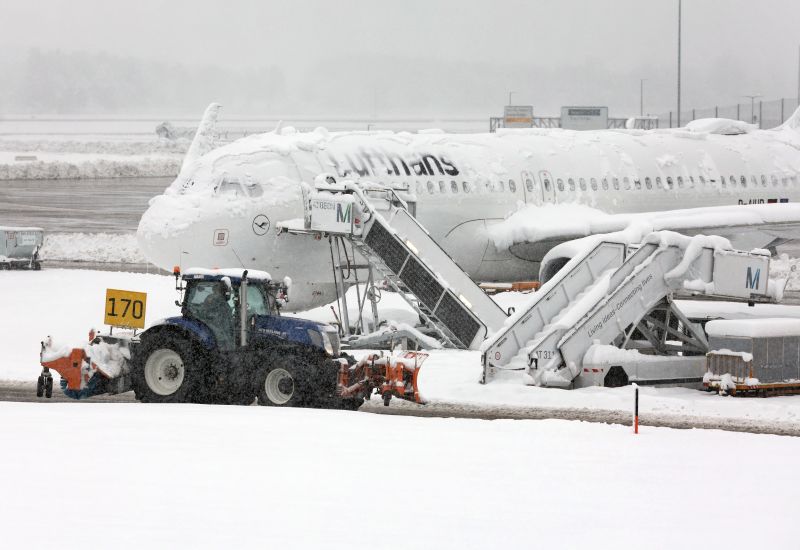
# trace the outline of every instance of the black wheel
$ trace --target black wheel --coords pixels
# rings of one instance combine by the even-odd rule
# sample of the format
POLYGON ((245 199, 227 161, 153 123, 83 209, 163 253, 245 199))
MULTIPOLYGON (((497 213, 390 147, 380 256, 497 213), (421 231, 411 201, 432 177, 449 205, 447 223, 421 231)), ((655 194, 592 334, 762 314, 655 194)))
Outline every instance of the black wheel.
POLYGON ((292 355, 283 355, 279 356, 273 356, 268 365, 261 369, 257 378, 258 404, 268 406, 293 407, 313 406, 314 402, 313 394, 308 386, 307 379, 307 369, 299 359, 292 355))
POLYGON ((37 380, 36 392, 36 396, 39 397, 43 397, 44 393, 44 377, 40 375, 37 380))
POLYGON ((160 333, 143 339, 132 369, 132 385, 137 399, 144 402, 163 403, 181 403, 189 401, 193 391, 198 384, 198 377, 204 363, 203 355, 194 344, 179 336, 160 333))
POLYGON ((53 378, 51 377, 47 377, 44 384, 45 396, 46 398, 50 398, 52 397, 53 387, 53 378))

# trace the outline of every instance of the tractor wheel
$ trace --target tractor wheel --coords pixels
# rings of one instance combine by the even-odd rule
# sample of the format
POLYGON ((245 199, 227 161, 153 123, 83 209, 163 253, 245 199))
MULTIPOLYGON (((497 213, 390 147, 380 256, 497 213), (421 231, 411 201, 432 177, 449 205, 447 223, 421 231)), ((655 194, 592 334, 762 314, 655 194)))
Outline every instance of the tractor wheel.
POLYGON ((142 402, 163 403, 181 403, 189 401, 197 382, 202 360, 200 353, 192 343, 181 337, 162 333, 143 339, 137 358, 132 369, 132 384, 136 398, 142 402))
POLYGON ((273 356, 269 364, 259 370, 257 378, 258 404, 268 406, 293 407, 312 406, 314 399, 306 381, 304 364, 292 355, 273 356))
POLYGON ((53 386, 53 380, 52 376, 46 379, 44 385, 45 397, 49 399, 50 398, 52 398, 53 386))
POLYGON ((43 397, 44 393, 44 377, 40 375, 37 380, 36 392, 36 396, 40 398, 43 397))

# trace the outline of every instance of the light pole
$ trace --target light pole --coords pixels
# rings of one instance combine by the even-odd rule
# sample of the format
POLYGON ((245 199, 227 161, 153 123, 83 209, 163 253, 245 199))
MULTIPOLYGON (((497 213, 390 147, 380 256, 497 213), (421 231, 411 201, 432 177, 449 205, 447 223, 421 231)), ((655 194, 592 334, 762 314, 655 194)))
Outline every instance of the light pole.
POLYGON ((681 0, 678 0, 678 47, 677 70, 677 127, 681 127, 681 7, 682 9, 681 0))
POLYGON ((509 106, 512 105, 512 97, 515 92, 516 94, 516 91, 509 91, 509 95, 508 104, 509 106))
POLYGON ((640 116, 643 117, 643 90, 644 82, 648 79, 640 79, 640 116))
POLYGON ((751 123, 755 124, 756 122, 756 118, 754 112, 754 99, 762 97, 761 94, 755 94, 753 95, 743 95, 742 97, 750 98, 751 102, 751 123))

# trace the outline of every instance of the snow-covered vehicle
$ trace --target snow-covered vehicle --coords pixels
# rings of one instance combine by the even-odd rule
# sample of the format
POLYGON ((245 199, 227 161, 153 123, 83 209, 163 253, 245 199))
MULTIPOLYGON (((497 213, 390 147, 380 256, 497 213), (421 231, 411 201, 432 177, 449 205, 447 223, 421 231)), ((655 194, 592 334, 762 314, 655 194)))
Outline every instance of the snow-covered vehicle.
POLYGON ((42 344, 41 363, 45 370, 40 377, 38 394, 53 391, 49 368, 59 372, 64 394, 77 399, 105 393, 119 393, 132 389, 139 401, 159 403, 199 402, 204 403, 250 404, 256 399, 262 405, 324 407, 357 409, 376 387, 387 402, 392 396, 421 401, 416 385, 417 361, 371 357, 360 362, 340 352, 338 329, 327 324, 281 315, 279 310, 287 290, 285 282, 276 282, 265 272, 236 269, 189 269, 181 275, 176 272, 176 281, 182 293, 181 315, 161 320, 140 334, 90 335, 90 344, 80 348, 57 349, 50 340, 42 344))
POLYGON ((43 229, 36 227, 10 227, 0 226, 0 269, 29 269, 38 270, 42 268, 39 258, 39 252, 43 243, 43 229))

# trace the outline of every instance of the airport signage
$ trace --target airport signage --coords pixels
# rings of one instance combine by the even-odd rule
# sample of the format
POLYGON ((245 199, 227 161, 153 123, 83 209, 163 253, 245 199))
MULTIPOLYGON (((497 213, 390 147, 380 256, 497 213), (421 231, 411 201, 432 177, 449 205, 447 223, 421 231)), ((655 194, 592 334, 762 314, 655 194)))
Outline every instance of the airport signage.
POLYGON ((114 289, 107 289, 106 293, 105 310, 105 317, 104 321, 106 325, 128 328, 140 329, 144 328, 145 321, 147 294, 145 293, 114 289))
POLYGON ((565 129, 580 130, 608 129, 608 108, 595 106, 566 106, 561 108, 561 127, 565 129))
POLYGON ((354 221, 354 201, 351 195, 338 196, 327 193, 312 193, 309 198, 310 214, 310 230, 341 233, 351 233, 354 221))
POLYGON ((533 127, 533 107, 528 105, 509 105, 504 107, 504 127, 509 128, 529 128, 533 127))
POLYGON ((769 279, 769 256, 755 256, 751 254, 743 254, 732 252, 722 252, 715 254, 713 270, 714 293, 720 295, 748 299, 755 295, 762 296, 767 295, 769 279))

